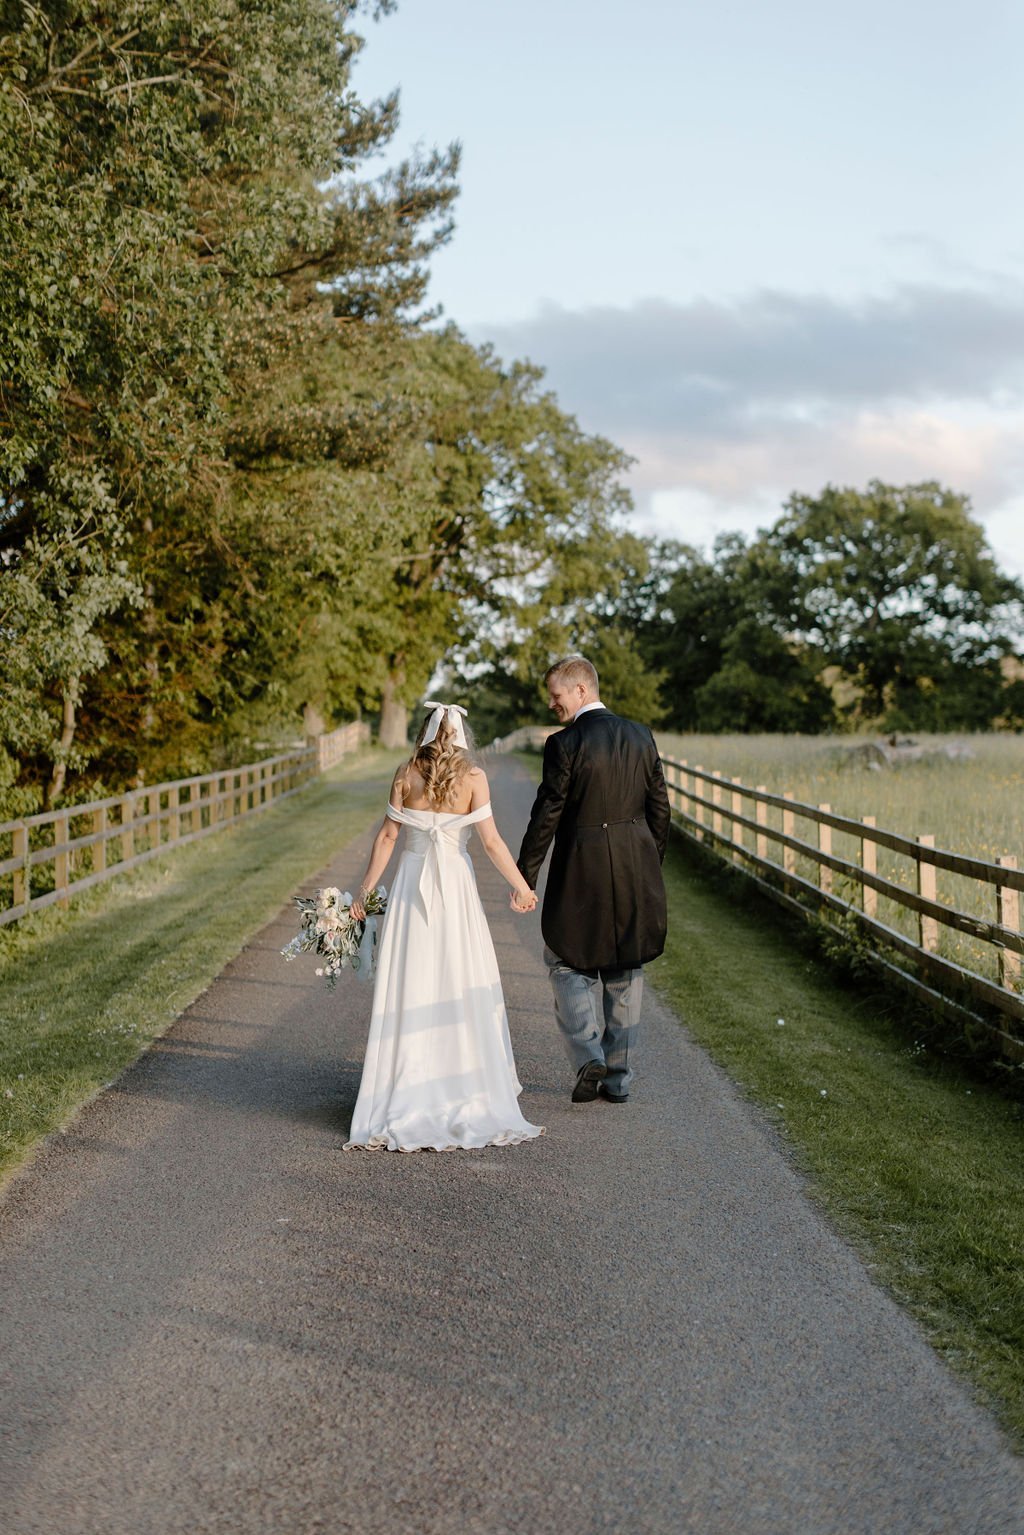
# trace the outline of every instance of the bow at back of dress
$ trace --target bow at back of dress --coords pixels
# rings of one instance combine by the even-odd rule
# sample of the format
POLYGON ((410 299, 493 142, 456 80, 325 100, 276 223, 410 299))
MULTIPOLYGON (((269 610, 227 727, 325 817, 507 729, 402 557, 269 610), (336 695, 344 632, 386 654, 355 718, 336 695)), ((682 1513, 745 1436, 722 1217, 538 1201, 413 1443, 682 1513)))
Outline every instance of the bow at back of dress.
POLYGON ((445 865, 451 857, 461 855, 465 848, 473 825, 491 816, 490 803, 464 814, 410 808, 400 809, 390 804, 387 808, 387 816, 407 827, 405 851, 415 856, 423 856, 424 862, 419 884, 419 891, 425 912, 429 916, 435 897, 445 904, 445 865))

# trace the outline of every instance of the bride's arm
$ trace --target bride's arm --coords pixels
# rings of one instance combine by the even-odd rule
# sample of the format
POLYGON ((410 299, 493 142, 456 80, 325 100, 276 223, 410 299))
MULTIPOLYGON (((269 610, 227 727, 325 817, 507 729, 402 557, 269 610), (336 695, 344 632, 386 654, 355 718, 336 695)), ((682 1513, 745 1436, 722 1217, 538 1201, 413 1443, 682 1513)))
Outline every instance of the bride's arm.
MULTIPOLYGON (((400 830, 399 824, 389 817, 385 817, 374 839, 368 864, 362 880, 360 890, 350 908, 352 916, 357 920, 362 920, 366 915, 363 899, 376 885, 389 863, 400 830)), ((394 779, 389 801, 398 809, 402 808, 403 797, 404 769, 400 769, 394 779)))
MULTIPOLYGON (((536 894, 526 882, 499 833, 492 815, 477 824, 476 829, 486 853, 492 863, 508 882, 513 903, 513 909, 524 912, 533 910, 537 903, 536 894)), ((476 809, 489 802, 489 790, 486 777, 482 770, 476 769, 473 775, 473 796, 470 809, 476 809)))

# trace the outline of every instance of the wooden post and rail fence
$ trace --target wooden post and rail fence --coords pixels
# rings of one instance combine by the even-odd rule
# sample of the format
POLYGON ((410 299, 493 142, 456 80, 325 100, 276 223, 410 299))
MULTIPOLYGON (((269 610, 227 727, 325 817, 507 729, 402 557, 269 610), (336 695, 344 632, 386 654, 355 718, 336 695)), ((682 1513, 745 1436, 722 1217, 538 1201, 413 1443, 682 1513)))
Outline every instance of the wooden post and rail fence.
MULTIPOLYGON (((859 820, 834 814, 829 804, 811 805, 762 785, 751 786, 687 761, 661 756, 677 832, 739 870, 775 901, 805 918, 824 919, 863 946, 873 965, 935 1009, 982 1033, 1001 1054, 1024 1062, 1024 989, 1022 981, 1021 895, 1024 877, 1016 856, 1006 855, 991 862, 936 847, 933 835, 910 837, 877 826, 872 815, 859 820), (954 900, 939 900, 936 879, 941 871, 958 893, 954 900), (957 944, 968 952, 955 958, 949 951, 957 944), (887 870, 879 872, 881 850, 887 870)), ((554 727, 523 727, 493 745, 496 751, 539 749, 554 727)))
POLYGON ((1011 854, 991 862, 936 847, 931 834, 912 838, 877 826, 871 815, 860 820, 834 814, 829 804, 812 805, 760 785, 753 787, 683 760, 662 756, 674 821, 680 833, 738 867, 775 901, 805 917, 812 913, 841 924, 844 935, 863 944, 875 964, 935 1009, 952 1014, 980 1029, 1004 1055, 1024 1061, 1024 1002, 1021 959, 1024 949, 1020 910, 1024 874, 1011 854), (938 871, 954 877, 960 896, 951 901, 937 898, 938 871), (968 951, 962 962, 948 952, 954 934, 968 951), (878 873, 880 849, 887 853, 888 874, 878 873))
MULTIPOLYGON (((990 862, 935 847, 933 836, 911 838, 876 826, 873 816, 857 820, 834 814, 828 804, 812 805, 665 755, 662 759, 676 829, 685 837, 738 868, 776 902, 802 915, 838 919, 847 938, 854 934, 877 965, 933 1007, 976 1025, 1006 1056, 1024 1061, 1021 902, 1024 874, 1013 855, 990 862), (956 878, 965 895, 960 904, 937 899, 937 871, 956 878), (942 951, 951 933, 970 943, 967 964, 942 951), (889 855, 889 873, 879 873, 879 849, 889 855)), ((250 764, 129 791, 124 794, 0 824, 0 925, 10 923, 187 843, 223 830, 295 793, 369 738, 369 726, 355 722, 318 737, 304 748, 250 764)), ((554 726, 524 726, 490 745, 493 752, 541 748, 554 726)))
POLYGON ((268 759, 166 783, 140 787, 120 795, 0 823, 0 927, 54 903, 66 904, 71 896, 195 840, 218 833, 298 792, 348 753, 370 740, 370 726, 358 720, 315 738, 309 745, 268 759))

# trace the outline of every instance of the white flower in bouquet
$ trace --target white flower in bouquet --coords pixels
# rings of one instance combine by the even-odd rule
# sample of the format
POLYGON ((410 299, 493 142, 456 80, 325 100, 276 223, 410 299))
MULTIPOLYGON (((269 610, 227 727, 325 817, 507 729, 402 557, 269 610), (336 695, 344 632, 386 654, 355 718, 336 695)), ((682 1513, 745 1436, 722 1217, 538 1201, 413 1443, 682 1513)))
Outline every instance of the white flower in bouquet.
POLYGON ((374 970, 377 935, 377 919, 386 912, 387 890, 381 884, 364 897, 366 920, 354 919, 351 914, 352 894, 330 886, 318 891, 311 897, 295 897, 300 916, 300 932, 280 952, 289 961, 303 953, 314 952, 326 961, 315 970, 315 976, 325 978, 329 989, 333 989, 342 970, 348 967, 369 979, 374 970))

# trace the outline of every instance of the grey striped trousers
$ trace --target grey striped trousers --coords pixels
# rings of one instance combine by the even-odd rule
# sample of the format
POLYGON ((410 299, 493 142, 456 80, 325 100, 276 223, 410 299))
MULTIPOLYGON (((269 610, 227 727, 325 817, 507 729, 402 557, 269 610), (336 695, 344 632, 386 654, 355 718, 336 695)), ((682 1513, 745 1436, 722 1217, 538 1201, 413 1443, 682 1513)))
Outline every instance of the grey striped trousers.
POLYGON ((590 1060, 604 1061, 608 1072, 605 1082, 609 1091, 616 1094, 628 1093, 633 1077, 643 989, 643 968, 584 971, 573 969, 545 945, 544 954, 553 989, 556 1018, 576 1073, 590 1060))

